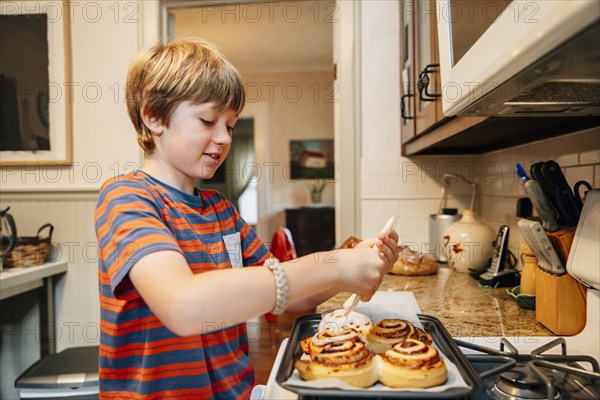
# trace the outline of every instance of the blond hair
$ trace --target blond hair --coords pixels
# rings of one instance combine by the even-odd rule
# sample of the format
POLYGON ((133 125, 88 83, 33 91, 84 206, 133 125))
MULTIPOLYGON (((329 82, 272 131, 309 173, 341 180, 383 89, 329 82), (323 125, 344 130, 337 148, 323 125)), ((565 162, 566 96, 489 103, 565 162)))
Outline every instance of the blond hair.
POLYGON ((126 86, 126 94, 128 114, 136 130, 138 143, 148 155, 153 152, 155 145, 151 133, 142 120, 142 110, 160 120, 168 127, 173 112, 179 103, 187 100, 196 104, 213 103, 218 111, 233 110, 240 113, 245 103, 245 93, 242 81, 238 71, 213 44, 194 38, 185 38, 166 43, 158 43, 144 50, 133 59, 128 72, 126 86))

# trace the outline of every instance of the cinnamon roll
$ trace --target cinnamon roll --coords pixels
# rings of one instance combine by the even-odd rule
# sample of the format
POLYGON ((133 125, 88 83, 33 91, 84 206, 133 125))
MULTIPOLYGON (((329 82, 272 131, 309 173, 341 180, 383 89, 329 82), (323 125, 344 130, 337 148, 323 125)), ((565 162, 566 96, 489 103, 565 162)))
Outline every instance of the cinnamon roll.
POLYGON ((319 330, 323 330, 329 327, 336 327, 347 326, 354 329, 363 335, 366 335, 373 325, 370 319, 367 315, 355 311, 351 311, 347 318, 346 317, 344 309, 338 309, 334 311, 323 315, 321 322, 319 324, 319 330))
POLYGON ((415 327, 408 321, 400 319, 383 319, 372 327, 366 337, 372 351, 377 354, 381 354, 390 349, 396 344, 401 342, 415 334, 415 327))
POLYGON ((324 346, 331 343, 349 341, 355 342, 359 341, 365 343, 365 339, 355 330, 349 327, 343 327, 329 326, 322 330, 319 330, 316 334, 301 341, 300 345, 304 353, 312 357, 314 355, 318 354, 323 351, 324 346))
POLYGON ((372 386, 378 379, 378 374, 375 359, 372 353, 367 349, 366 344, 360 341, 346 340, 331 342, 326 344, 321 348, 319 353, 309 355, 311 360, 296 360, 295 365, 302 379, 307 380, 311 380, 331 378, 337 378, 355 387, 366 388, 372 386))
POLYGON ((408 337, 412 339, 418 340, 428 345, 432 345, 432 338, 427 332, 420 328, 416 327, 414 327, 414 332, 408 337))
POLYGON ((419 388, 426 388, 443 384, 446 381, 448 372, 444 362, 436 349, 429 345, 418 340, 407 338, 401 343, 394 345, 392 349, 387 351, 383 354, 377 355, 379 371, 379 381, 388 387, 397 388, 406 388, 410 387, 419 388))

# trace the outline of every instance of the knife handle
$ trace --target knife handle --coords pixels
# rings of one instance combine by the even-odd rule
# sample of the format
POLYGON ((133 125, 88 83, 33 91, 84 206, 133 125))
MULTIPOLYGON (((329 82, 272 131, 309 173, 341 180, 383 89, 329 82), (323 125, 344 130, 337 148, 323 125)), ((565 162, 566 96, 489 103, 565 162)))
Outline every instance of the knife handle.
POLYGON ((541 217, 543 221, 544 228, 550 231, 555 231, 559 229, 558 222, 553 208, 548 201, 546 196, 540 184, 534 180, 527 180, 524 185, 527 192, 535 208, 541 217))
POLYGON ((557 253, 549 239, 547 235, 544 231, 541 225, 537 222, 532 222, 531 225, 532 229, 531 231, 534 239, 537 243, 542 256, 548 263, 548 266, 553 274, 557 275, 561 275, 566 272, 564 266, 560 260, 557 253))

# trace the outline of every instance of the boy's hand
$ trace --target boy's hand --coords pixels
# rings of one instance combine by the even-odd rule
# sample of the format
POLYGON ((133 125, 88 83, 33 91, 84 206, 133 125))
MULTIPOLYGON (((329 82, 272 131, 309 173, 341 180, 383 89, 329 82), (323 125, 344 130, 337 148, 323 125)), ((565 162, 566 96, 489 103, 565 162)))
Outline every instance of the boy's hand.
POLYGON ((383 278, 392 268, 398 257, 398 234, 393 230, 389 230, 385 233, 379 234, 377 238, 368 239, 360 243, 353 249, 343 251, 342 261, 340 290, 357 293, 362 301, 368 301, 379 287, 383 278), (376 245, 376 250, 372 247, 376 245))
POLYGON ((374 248, 376 247, 382 260, 387 263, 388 269, 387 273, 391 270, 394 264, 398 259, 399 255, 398 250, 398 233, 391 229, 384 233, 380 233, 376 238, 369 238, 357 244, 355 248, 374 248))

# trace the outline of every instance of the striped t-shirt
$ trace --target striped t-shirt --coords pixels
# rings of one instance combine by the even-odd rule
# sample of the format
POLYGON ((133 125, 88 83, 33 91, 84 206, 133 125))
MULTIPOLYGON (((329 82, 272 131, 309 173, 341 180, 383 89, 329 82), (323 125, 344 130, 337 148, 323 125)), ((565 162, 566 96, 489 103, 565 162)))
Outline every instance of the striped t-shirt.
MULTIPOLYGON (((169 331, 151 311, 131 282, 128 275, 130 268, 143 256, 160 250, 175 250, 184 255, 191 270, 196 274, 211 270, 262 264, 269 254, 266 247, 223 195, 213 190, 203 190, 191 195, 163 183, 139 170, 107 181, 101 189, 95 215, 96 232, 100 248, 99 275, 101 318, 100 362, 99 369, 101 399, 127 399, 146 398, 165 399, 176 398, 227 399, 248 398, 254 383, 254 370, 248 355, 248 340, 245 323, 224 327, 209 333, 185 337, 180 337, 169 331)), ((191 307, 211 307, 211 304, 190 304, 191 307)), ((207 330, 214 329, 216 323, 207 321, 207 330)))

